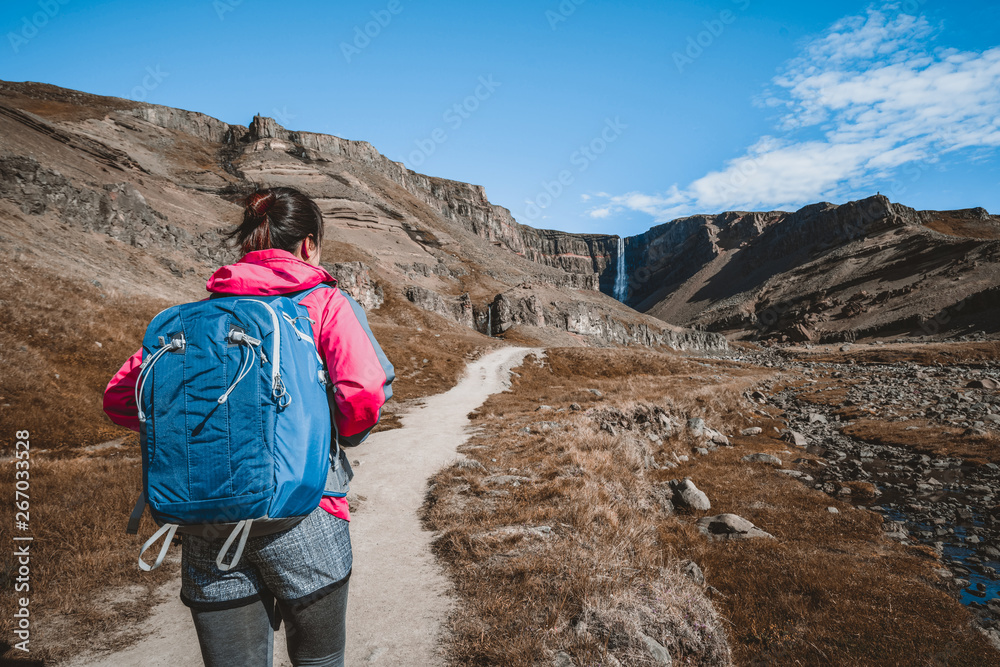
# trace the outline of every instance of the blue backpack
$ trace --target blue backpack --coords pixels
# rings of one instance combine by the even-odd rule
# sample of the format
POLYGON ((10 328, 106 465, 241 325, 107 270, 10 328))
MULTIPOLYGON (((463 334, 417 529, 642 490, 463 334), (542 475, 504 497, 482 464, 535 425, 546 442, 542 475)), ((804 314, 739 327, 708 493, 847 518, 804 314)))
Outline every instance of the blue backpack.
POLYGON ((160 528, 141 548, 138 566, 147 571, 160 566, 176 532, 198 535, 210 539, 229 533, 215 563, 224 572, 238 564, 248 537, 289 529, 316 509, 323 495, 345 496, 352 473, 336 437, 331 439, 332 410, 327 391, 331 384, 313 339, 307 309, 299 302, 323 284, 292 296, 215 295, 207 300, 170 307, 157 315, 148 326, 143 341, 143 358, 136 384, 144 489, 129 520, 128 532, 135 535, 145 504, 160 528), (163 535, 165 542, 152 566, 142 556, 163 535), (223 560, 238 537, 236 553, 228 564, 223 560))

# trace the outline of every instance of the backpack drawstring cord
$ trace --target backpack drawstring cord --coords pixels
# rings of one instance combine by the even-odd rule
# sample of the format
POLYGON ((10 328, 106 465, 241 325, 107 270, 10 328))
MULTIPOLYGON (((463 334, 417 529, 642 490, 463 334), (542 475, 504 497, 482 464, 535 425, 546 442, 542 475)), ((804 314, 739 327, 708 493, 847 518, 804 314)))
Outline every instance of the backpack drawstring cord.
POLYGON ((242 358, 240 369, 236 379, 230 387, 216 400, 220 404, 224 404, 227 400, 230 394, 248 373, 256 360, 255 346, 259 346, 261 341, 251 337, 240 331, 233 329, 227 337, 230 341, 242 346, 245 344, 250 354, 242 358))
POLYGON ((141 398, 145 383, 149 376, 153 366, 166 352, 183 349, 185 345, 183 338, 173 338, 169 343, 165 344, 150 357, 140 364, 140 371, 136 383, 135 399, 138 410, 138 418, 141 423, 146 421, 146 416, 143 410, 141 398))

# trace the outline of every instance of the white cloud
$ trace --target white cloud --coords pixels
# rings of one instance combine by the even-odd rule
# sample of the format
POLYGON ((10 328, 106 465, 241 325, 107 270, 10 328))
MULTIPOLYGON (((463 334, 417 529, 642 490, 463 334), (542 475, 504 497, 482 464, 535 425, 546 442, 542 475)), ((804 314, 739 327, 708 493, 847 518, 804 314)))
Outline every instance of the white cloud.
POLYGON ((776 136, 763 136, 742 154, 682 188, 675 184, 663 194, 649 195, 637 192, 608 196, 590 214, 601 218, 626 209, 647 213, 660 222, 697 212, 766 208, 789 209, 822 199, 834 200, 866 188, 868 183, 907 163, 931 164, 947 153, 969 148, 995 148, 1000 146, 1000 46, 979 53, 932 47, 937 31, 924 17, 895 13, 897 6, 889 4, 860 16, 845 17, 803 48, 799 56, 789 62, 757 101, 758 106, 780 109, 776 136))

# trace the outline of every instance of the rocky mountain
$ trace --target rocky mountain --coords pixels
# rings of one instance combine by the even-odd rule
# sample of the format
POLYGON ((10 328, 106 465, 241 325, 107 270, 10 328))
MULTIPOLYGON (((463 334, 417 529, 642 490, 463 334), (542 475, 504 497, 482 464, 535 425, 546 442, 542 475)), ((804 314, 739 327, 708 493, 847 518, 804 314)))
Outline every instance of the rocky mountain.
POLYGON ((1000 218, 980 209, 942 212, 918 211, 876 196, 838 206, 827 203, 814 204, 795 212, 731 212, 710 216, 695 216, 666 223, 625 241, 625 262, 628 277, 626 303, 657 317, 735 336, 829 342, 850 341, 858 338, 912 336, 939 338, 977 332, 1000 333, 1000 218))
POLYGON ((516 223, 506 209, 490 204, 482 187, 418 174, 383 156, 370 143, 282 128, 273 119, 257 116, 246 126, 228 124, 200 113, 69 90, 45 84, 0 82, 0 244, 11 271, 22 277, 35 270, 99 284, 118 293, 177 302, 202 297, 205 277, 217 264, 234 259, 220 236, 240 219, 239 198, 255 184, 295 186, 315 199, 323 211, 330 248, 323 250, 328 269, 378 318, 380 306, 386 298, 432 312, 449 323, 488 335, 502 335, 549 344, 624 344, 665 345, 679 349, 725 349, 723 336, 675 326, 635 311, 607 295, 618 238, 539 230, 516 223))
POLYGON ((293 185, 318 200, 332 240, 330 270, 374 311, 390 291, 405 302, 485 335, 506 335, 553 344, 664 344, 676 348, 719 349, 727 345, 721 336, 827 342, 889 336, 952 336, 977 331, 1000 333, 1000 218, 980 209, 946 212, 916 211, 880 196, 841 205, 819 203, 794 212, 730 212, 677 219, 631 237, 542 230, 518 223, 507 209, 490 203, 483 187, 419 174, 383 156, 367 142, 284 128, 270 118, 255 116, 247 126, 229 124, 200 113, 67 90, 44 84, 0 82, 0 215, 9 256, 26 256, 62 253, 58 271, 68 277, 107 281, 127 292, 175 300, 198 297, 208 268, 233 258, 219 237, 240 215, 235 203, 251 184, 293 185), (124 266, 118 252, 125 248, 130 259, 124 266))

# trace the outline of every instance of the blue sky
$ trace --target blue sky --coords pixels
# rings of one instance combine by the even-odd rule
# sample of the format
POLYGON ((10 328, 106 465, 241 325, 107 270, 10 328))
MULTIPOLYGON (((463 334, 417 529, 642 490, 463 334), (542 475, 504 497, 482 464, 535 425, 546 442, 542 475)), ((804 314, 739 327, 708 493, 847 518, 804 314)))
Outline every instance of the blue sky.
POLYGON ((792 209, 821 199, 838 203, 880 192, 920 210, 983 207, 1000 214, 1000 3, 909 0, 891 3, 722 0, 712 2, 557 0, 490 2, 366 0, 356 2, 208 0, 150 3, 74 0, 6 1, 0 9, 0 79, 28 80, 199 111, 245 126, 256 112, 275 117, 283 126, 369 141, 386 155, 422 173, 485 185, 490 201, 510 208, 519 221, 539 227, 629 235, 678 216, 734 209, 792 209))

